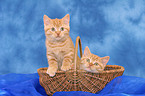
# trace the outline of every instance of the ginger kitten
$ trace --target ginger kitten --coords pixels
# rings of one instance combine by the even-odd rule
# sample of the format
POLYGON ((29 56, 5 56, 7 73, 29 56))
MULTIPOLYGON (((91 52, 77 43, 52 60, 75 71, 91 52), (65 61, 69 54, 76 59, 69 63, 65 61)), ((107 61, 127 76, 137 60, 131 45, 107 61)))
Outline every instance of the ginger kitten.
POLYGON ((86 47, 84 51, 84 53, 81 59, 81 69, 86 70, 86 71, 95 73, 102 72, 104 69, 106 65, 109 60, 110 57, 109 56, 101 57, 98 56, 91 53, 88 47, 86 47))
POLYGON ((44 22, 44 27, 46 39, 47 58, 48 60, 49 66, 47 70, 47 74, 48 74, 52 77, 54 76, 57 70, 61 70, 66 71, 72 68, 71 67, 71 66, 74 54, 74 46, 72 40, 69 35, 70 28, 69 23, 70 17, 68 13, 66 16, 61 19, 51 19, 47 16, 45 14, 43 18, 44 22))

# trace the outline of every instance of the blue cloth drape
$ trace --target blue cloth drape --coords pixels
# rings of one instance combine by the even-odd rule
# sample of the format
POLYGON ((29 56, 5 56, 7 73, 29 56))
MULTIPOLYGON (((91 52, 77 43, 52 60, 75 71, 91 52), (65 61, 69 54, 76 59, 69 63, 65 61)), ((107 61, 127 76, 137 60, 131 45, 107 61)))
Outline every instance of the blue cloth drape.
MULTIPOLYGON (((136 77, 130 76, 121 76, 114 79, 110 82, 108 83, 104 89, 99 92, 98 92, 95 94, 87 92, 78 91, 64 92, 57 92, 52 96, 103 96, 101 95, 106 96, 144 96, 145 94, 145 79, 143 78, 136 77)), ((10 74, 0 75, 0 96, 47 96, 44 89, 39 83, 39 77, 37 73, 31 74, 15 74, 14 73, 10 74)))

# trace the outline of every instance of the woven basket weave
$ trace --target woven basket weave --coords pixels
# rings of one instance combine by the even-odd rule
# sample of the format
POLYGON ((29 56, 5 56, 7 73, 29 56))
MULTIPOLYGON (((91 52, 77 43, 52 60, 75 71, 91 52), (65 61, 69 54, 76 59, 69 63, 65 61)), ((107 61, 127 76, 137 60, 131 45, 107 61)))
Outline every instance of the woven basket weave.
POLYGON ((62 71, 57 71, 55 76, 54 77, 50 77, 47 73, 46 75, 47 68, 40 68, 37 70, 40 77, 39 78, 40 85, 45 89, 47 95, 54 95, 52 94, 58 91, 84 91, 88 92, 95 93, 103 89, 107 83, 108 83, 114 78, 122 75, 124 71, 124 67, 116 65, 106 65, 106 66, 103 72, 98 73, 94 73, 88 72, 81 70, 77 70, 76 68, 78 45, 79 42, 80 54, 81 57, 82 55, 82 50, 80 37, 77 37, 75 46, 74 63, 74 69, 66 72, 62 71))

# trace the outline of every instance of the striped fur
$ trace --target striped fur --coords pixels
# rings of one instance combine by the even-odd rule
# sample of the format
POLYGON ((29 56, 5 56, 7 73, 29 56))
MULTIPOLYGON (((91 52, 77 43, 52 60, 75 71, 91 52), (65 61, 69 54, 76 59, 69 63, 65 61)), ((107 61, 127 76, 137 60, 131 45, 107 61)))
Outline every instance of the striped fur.
POLYGON ((44 27, 46 39, 47 58, 48 60, 49 66, 47 70, 47 74, 48 74, 53 77, 55 74, 57 70, 61 70, 66 71, 70 69, 71 69, 71 65, 73 60, 74 52, 74 46, 72 41, 69 35, 69 31, 70 29, 69 24, 69 20, 70 18, 68 13, 66 16, 61 19, 51 19, 45 15, 44 14, 43 20, 44 18, 44 27))
POLYGON ((84 51, 84 53, 81 59, 81 69, 83 69, 89 72, 98 73, 98 72, 102 72, 104 69, 106 65, 109 60, 110 57, 108 56, 102 57, 102 58, 98 56, 91 53, 88 47, 86 47, 84 51))

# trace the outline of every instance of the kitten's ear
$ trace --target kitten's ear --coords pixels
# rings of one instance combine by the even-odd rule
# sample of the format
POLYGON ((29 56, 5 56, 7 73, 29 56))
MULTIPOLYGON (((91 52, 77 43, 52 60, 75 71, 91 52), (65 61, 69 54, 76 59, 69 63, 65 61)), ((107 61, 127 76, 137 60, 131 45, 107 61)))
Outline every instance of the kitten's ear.
POLYGON ((70 15, 68 14, 66 15, 62 18, 63 22, 65 25, 69 25, 70 17, 70 15))
POLYGON ((106 56, 101 58, 103 65, 106 65, 108 62, 110 58, 109 56, 106 56))
POLYGON ((43 18, 44 21, 44 25, 47 25, 51 24, 51 20, 52 21, 47 15, 44 15, 43 18))
POLYGON ((86 48, 85 48, 83 56, 87 56, 91 55, 91 53, 87 45, 86 48))

